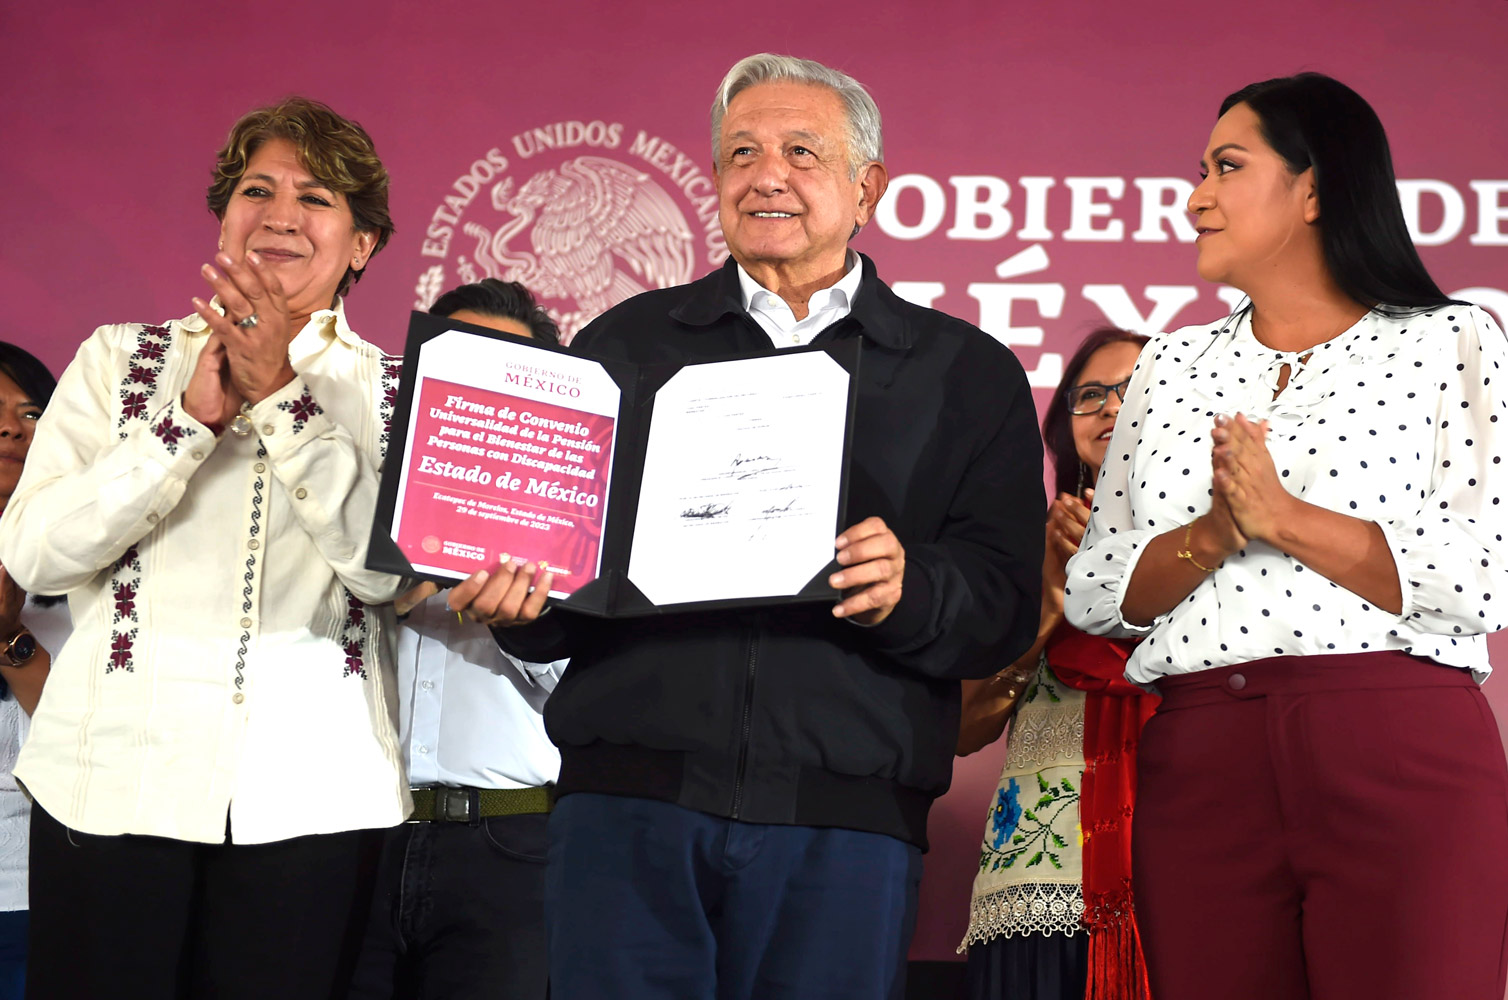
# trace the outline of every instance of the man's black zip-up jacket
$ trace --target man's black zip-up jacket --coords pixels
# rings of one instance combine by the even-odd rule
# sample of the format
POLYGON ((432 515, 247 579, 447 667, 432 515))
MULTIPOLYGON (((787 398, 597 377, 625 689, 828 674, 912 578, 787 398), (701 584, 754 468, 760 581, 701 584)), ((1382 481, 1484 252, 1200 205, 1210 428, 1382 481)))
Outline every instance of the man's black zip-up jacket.
MULTIPOLYGON (((1038 623, 1044 534, 1043 462, 1031 393, 1021 365, 1010 351, 968 323, 903 301, 879 280, 871 260, 862 256, 863 277, 850 314, 819 334, 815 342, 860 337, 862 348, 847 523, 880 516, 906 549, 902 598, 884 622, 868 628, 833 617, 827 604, 603 621, 560 609, 527 626, 496 630, 502 646, 528 661, 572 660, 544 710, 548 732, 563 754, 558 793, 589 792, 645 797, 747 822, 849 828, 891 835, 925 848, 927 809, 949 785, 959 718, 959 679, 984 677, 1007 666, 1033 643, 1038 623)), ((698 361, 768 350, 771 340, 744 311, 734 261, 720 271, 684 286, 644 293, 614 307, 581 331, 572 347, 587 355, 636 363, 698 361)), ((724 577, 741 569, 710 550, 687 574, 724 577)))

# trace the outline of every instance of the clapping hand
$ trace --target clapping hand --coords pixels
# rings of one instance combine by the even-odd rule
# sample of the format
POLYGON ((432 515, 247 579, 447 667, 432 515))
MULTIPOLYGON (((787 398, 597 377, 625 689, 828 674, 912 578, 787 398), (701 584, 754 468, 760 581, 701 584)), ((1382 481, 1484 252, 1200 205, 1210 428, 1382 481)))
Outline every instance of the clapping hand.
POLYGON ((1066 563, 1077 553, 1087 526, 1094 490, 1088 489, 1083 500, 1067 493, 1060 493, 1050 506, 1047 519, 1043 569, 1044 590, 1054 594, 1061 606, 1062 591, 1066 584, 1066 563))
POLYGON ((1235 541, 1230 550, 1238 549, 1247 538, 1273 542, 1282 524, 1294 516, 1295 498, 1283 486, 1265 442, 1269 428, 1266 421, 1253 422, 1242 413, 1233 417, 1219 415, 1212 433, 1214 444, 1212 455, 1214 490, 1213 514, 1222 506, 1235 536, 1227 532, 1227 541, 1235 541))
POLYGON ((1066 493, 1060 493, 1050 506, 1047 523, 1048 533, 1047 538, 1049 547, 1056 556, 1060 568, 1077 553, 1089 520, 1094 491, 1087 489, 1083 500, 1066 493))
POLYGON ((183 395, 183 405, 188 414, 204 424, 225 428, 234 417, 242 404, 242 398, 231 381, 227 356, 223 341, 218 333, 211 333, 195 362, 195 368, 183 395))
POLYGON ((196 311, 212 331, 184 394, 184 405, 190 415, 204 423, 225 425, 245 400, 253 405, 287 385, 296 375, 288 358, 288 345, 294 333, 281 283, 254 252, 238 260, 221 251, 215 258, 219 268, 206 264, 200 271, 219 297, 224 316, 199 297, 193 299, 196 311))

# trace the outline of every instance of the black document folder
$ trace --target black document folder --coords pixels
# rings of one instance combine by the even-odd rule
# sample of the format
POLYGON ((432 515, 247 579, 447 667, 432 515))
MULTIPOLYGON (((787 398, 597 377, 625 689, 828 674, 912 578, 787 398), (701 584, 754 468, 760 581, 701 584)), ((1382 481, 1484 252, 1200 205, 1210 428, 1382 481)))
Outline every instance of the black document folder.
POLYGON ((446 318, 414 313, 411 320, 369 549, 367 567, 449 586, 476 569, 493 569, 502 550, 518 563, 541 561, 575 578, 549 599, 555 605, 606 618, 695 610, 837 600, 826 579, 837 569, 831 540, 844 529, 859 353, 857 340, 676 364, 637 365, 601 359, 446 318), (753 593, 738 593, 742 565, 782 570, 783 544, 797 547, 788 565, 800 578, 752 581, 753 593), (795 422, 805 406, 821 416, 814 427, 795 422), (699 433, 704 447, 676 449, 699 433), (598 407, 577 412, 562 404, 598 407), (595 544, 597 559, 582 556, 595 544), (567 394, 579 388, 587 402, 567 394))

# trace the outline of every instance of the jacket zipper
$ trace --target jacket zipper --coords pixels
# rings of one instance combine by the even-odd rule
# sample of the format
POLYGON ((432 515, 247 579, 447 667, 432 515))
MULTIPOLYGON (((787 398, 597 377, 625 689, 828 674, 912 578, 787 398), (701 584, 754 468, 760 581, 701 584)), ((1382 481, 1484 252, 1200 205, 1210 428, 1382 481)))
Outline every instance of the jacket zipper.
MULTIPOLYGON (((759 631, 756 627, 750 634, 747 658, 746 679, 741 724, 741 735, 730 814, 730 818, 736 820, 740 818, 745 777, 752 732, 753 699, 756 671, 759 631)), ((769 340, 768 334, 745 312, 742 317, 745 326, 761 344, 769 340)))
POLYGON ((751 633, 748 647, 745 692, 742 716, 741 735, 730 818, 736 820, 740 817, 744 781, 752 729, 752 703, 756 671, 758 640, 758 631, 751 633))

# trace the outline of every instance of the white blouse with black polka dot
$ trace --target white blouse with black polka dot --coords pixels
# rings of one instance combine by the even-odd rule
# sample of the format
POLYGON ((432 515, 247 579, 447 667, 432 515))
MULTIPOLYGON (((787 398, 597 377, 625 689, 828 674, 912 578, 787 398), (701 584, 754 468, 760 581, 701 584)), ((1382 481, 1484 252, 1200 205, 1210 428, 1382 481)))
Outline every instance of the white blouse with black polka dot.
POLYGON ((1146 637, 1130 658, 1126 675, 1139 682, 1269 657, 1400 649, 1472 671, 1480 682, 1489 672, 1485 634, 1508 625, 1508 465, 1504 464, 1508 415, 1508 340, 1484 309, 1452 305, 1401 319, 1370 312, 1346 332, 1314 348, 1309 360, 1263 346, 1251 333, 1249 311, 1216 326, 1188 327, 1153 339, 1140 355, 1103 464, 1082 548, 1069 564, 1064 606, 1069 622, 1090 633, 1146 637), (1312 504, 1376 522, 1382 529, 1400 575, 1403 609, 1397 616, 1377 608, 1266 543, 1251 542, 1148 628, 1131 625, 1120 614, 1122 589, 1147 541, 1208 511, 1211 500, 1211 427, 1216 413, 1238 413, 1270 421, 1268 449, 1289 492, 1312 504), (1291 381, 1274 400, 1282 365, 1291 365, 1291 381))

